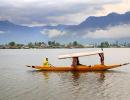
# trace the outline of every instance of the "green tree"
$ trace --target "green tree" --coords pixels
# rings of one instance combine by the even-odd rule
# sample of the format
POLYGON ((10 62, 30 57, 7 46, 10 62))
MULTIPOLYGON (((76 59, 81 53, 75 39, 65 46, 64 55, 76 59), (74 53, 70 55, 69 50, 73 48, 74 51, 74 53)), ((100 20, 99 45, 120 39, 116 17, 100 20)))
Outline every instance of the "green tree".
POLYGON ((15 46, 16 44, 16 43, 12 41, 12 42, 9 43, 9 46, 15 46))
POLYGON ((77 46, 78 45, 77 41, 74 41, 73 44, 73 46, 77 46))
POLYGON ((56 46, 60 46, 60 43, 56 42, 55 44, 56 46))
POLYGON ((118 41, 116 41, 116 45, 118 48, 119 44, 118 41))
POLYGON ((35 47, 34 46, 32 42, 30 42, 29 44, 28 42, 28 47, 31 48, 35 47))
POLYGON ((48 41, 48 45, 51 46, 52 44, 52 42, 50 41, 48 41))
POLYGON ((52 41, 52 46, 55 46, 56 42, 54 41, 52 41))
POLYGON ((106 40, 105 42, 101 42, 100 47, 103 48, 107 48, 111 46, 109 44, 106 40))

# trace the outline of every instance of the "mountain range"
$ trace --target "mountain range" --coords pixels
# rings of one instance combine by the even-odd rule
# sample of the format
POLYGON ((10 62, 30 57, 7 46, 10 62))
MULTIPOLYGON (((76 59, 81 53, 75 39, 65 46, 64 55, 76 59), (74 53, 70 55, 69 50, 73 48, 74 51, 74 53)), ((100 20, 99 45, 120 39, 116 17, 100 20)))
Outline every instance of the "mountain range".
MULTIPOLYGON (((20 25, 14 24, 14 23, 7 20, 1 21, 0 22, 0 43, 6 43, 12 41, 20 42, 21 43, 25 43, 39 41, 43 41, 54 40, 64 42, 77 40, 78 41, 84 42, 93 41, 103 41, 107 39, 100 38, 96 39, 97 38, 93 38, 87 37, 87 34, 91 35, 90 33, 94 32, 98 30, 106 30, 109 28, 110 28, 123 25, 130 25, 130 11, 127 12, 123 14, 113 13, 111 13, 105 16, 101 16, 95 17, 97 16, 91 16, 85 19, 84 21, 77 25, 62 25, 62 24, 54 26, 42 26, 32 27, 20 25), (83 37, 86 36, 85 38, 83 37)), ((130 39, 129 37, 118 38, 121 40, 129 41, 130 39)), ((117 39, 110 38, 106 38, 111 41, 116 40, 118 39, 116 38, 117 39)))

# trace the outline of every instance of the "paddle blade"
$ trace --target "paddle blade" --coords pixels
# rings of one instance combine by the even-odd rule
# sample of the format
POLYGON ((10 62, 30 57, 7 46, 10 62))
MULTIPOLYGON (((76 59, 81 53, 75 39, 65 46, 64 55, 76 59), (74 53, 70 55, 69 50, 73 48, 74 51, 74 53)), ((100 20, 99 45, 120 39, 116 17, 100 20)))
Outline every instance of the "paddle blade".
POLYGON ((26 67, 31 67, 33 66, 26 65, 26 67))
POLYGON ((130 63, 123 63, 125 64, 121 64, 121 66, 127 65, 130 64, 130 63))

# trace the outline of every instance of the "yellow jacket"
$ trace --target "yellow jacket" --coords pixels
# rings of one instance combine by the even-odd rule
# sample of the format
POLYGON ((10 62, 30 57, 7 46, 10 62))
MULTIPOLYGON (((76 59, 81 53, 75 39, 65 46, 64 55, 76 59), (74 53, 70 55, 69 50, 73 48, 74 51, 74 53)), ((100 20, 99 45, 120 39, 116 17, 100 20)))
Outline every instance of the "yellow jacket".
POLYGON ((43 62, 43 66, 49 67, 49 62, 45 59, 43 62))

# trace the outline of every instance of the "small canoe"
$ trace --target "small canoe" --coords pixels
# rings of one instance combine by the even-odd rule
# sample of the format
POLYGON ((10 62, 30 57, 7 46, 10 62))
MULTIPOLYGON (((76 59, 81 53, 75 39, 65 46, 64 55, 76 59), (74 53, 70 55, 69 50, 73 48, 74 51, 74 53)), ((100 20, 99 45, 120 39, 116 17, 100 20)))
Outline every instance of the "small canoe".
POLYGON ((76 67, 77 68, 71 67, 59 67, 61 66, 57 67, 53 66, 53 67, 37 66, 28 66, 27 64, 27 68, 28 67, 34 68, 38 70, 49 71, 101 71, 110 69, 118 67, 129 64, 130 63, 124 63, 124 64, 110 65, 99 65, 101 64, 97 65, 89 66, 84 65, 86 66, 81 65, 76 67))

